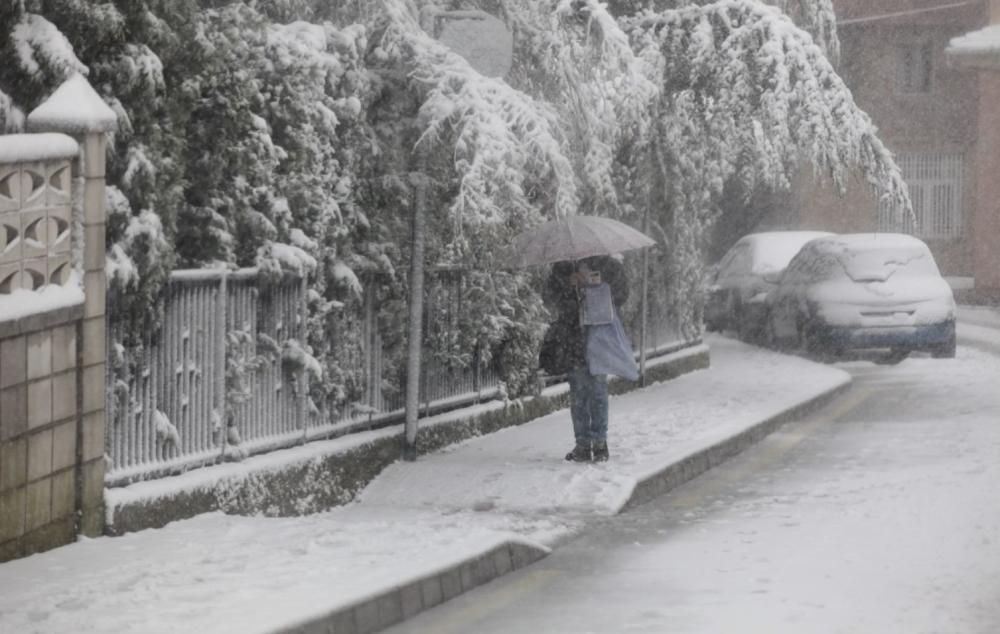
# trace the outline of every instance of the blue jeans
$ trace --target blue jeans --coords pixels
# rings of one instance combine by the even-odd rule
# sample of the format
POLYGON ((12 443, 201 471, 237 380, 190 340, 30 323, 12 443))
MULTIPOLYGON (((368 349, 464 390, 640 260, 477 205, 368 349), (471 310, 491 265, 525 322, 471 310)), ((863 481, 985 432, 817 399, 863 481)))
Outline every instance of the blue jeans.
POLYGON ((608 423, 608 390, 607 375, 591 375, 587 367, 579 367, 571 370, 568 374, 570 393, 570 408, 576 442, 588 446, 593 442, 606 442, 608 423))

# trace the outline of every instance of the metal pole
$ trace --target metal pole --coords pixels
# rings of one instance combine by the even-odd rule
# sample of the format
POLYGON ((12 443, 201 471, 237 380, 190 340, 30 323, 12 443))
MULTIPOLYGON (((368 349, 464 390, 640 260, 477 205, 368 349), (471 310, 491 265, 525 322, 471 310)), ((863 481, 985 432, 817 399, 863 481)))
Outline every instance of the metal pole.
MULTIPOLYGON (((310 380, 306 368, 301 368, 297 377, 299 390, 296 414, 296 423, 302 430, 301 442, 305 444, 308 440, 308 419, 307 410, 310 380)), ((304 347, 307 343, 308 334, 306 324, 308 317, 307 290, 307 276, 303 275, 299 281, 296 300, 298 310, 300 315, 296 335, 304 347)))
MULTIPOLYGON (((640 379, 641 385, 646 385, 646 362, 648 335, 647 331, 648 299, 649 252, 649 248, 644 248, 642 258, 641 312, 640 345, 640 356, 639 363, 640 379)), ((644 210, 643 219, 643 232, 648 236, 649 212, 648 204, 644 210)))
MULTIPOLYGON (((405 415, 405 440, 402 452, 402 458, 407 461, 415 461, 417 456, 416 439, 418 428, 421 358, 424 279, 424 231, 427 179, 426 173, 420 172, 415 177, 414 210, 412 220, 412 233, 410 275, 407 377, 405 415)), ((418 164, 424 166, 424 161, 419 159, 418 164)))
POLYGON ((220 460, 224 462, 227 451, 227 427, 229 423, 228 411, 229 407, 226 380, 227 338, 230 307, 228 301, 228 273, 223 271, 217 288, 216 333, 214 344, 214 382, 215 396, 214 400, 216 419, 212 422, 219 425, 217 440, 219 444, 220 460))

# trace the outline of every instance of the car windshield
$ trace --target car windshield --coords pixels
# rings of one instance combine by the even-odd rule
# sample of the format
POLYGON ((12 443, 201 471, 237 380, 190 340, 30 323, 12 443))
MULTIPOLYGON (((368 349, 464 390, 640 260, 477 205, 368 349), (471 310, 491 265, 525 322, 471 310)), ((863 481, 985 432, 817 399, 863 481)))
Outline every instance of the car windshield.
POLYGON ((939 276, 938 269, 931 254, 920 245, 890 245, 845 244, 840 242, 832 242, 818 249, 801 263, 801 269, 808 278, 814 281, 832 280, 842 278, 846 278, 859 283, 888 281, 890 278, 939 276))
POLYGON ((877 247, 864 249, 847 249, 837 257, 846 275, 856 282, 886 281, 891 277, 912 277, 935 276, 939 274, 935 263, 929 252, 925 249, 913 247, 904 249, 897 247, 888 248, 877 247))

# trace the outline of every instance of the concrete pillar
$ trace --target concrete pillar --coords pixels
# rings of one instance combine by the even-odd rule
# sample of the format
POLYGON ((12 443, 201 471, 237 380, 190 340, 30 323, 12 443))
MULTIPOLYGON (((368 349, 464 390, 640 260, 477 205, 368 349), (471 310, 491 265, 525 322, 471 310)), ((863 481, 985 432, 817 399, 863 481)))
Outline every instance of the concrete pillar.
POLYGON ((1000 111, 996 104, 1000 103, 1000 47, 991 36, 982 37, 1000 26, 1000 0, 987 0, 989 25, 981 31, 952 40, 947 52, 948 61, 954 68, 976 72, 979 96, 974 180, 975 212, 972 221, 972 239, 976 296, 982 300, 1000 301, 1000 250, 996 249, 996 239, 1000 234, 1000 181, 997 177, 1000 172, 1000 111))
POLYGON ((77 509, 81 516, 80 532, 89 536, 101 535, 104 523, 104 460, 106 373, 106 305, 105 248, 106 218, 105 188, 106 134, 117 128, 117 117, 81 75, 76 75, 63 84, 52 96, 28 116, 28 129, 33 132, 62 132, 75 138, 81 147, 80 156, 73 166, 74 196, 82 197, 77 213, 82 224, 82 262, 73 262, 82 273, 85 298, 83 319, 79 323, 77 334, 77 405, 78 409, 76 471, 77 509))
POLYGON ((1000 68, 993 70, 979 70, 980 101, 979 106, 979 134, 976 146, 976 162, 977 166, 976 181, 976 217, 974 223, 974 251, 977 294, 1000 299, 1000 250, 996 246, 996 239, 1000 234, 1000 181, 997 177, 1000 173, 1000 110, 996 106, 1000 101, 1000 68))

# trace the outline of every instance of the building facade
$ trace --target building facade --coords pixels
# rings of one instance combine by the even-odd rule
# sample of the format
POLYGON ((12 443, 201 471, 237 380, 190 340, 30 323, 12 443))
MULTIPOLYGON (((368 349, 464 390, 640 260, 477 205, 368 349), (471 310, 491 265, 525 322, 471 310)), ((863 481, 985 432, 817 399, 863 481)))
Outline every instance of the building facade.
POLYGON ((957 69, 947 53, 952 40, 989 23, 990 0, 884 0, 876 3, 859 0, 835 0, 842 54, 839 72, 851 89, 858 105, 872 117, 884 142, 894 154, 909 187, 915 219, 905 218, 896 210, 880 204, 862 180, 851 183, 844 197, 804 176, 794 197, 799 226, 840 232, 901 231, 919 236, 929 244, 945 276, 975 278, 976 288, 986 291, 1000 287, 981 251, 984 229, 996 237, 1000 228, 988 220, 993 213, 983 194, 983 180, 990 177, 982 170, 982 144, 986 136, 981 127, 981 110, 995 108, 983 96, 984 80, 976 73, 957 69))

